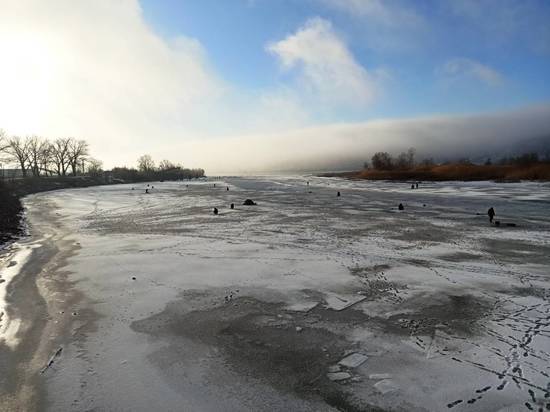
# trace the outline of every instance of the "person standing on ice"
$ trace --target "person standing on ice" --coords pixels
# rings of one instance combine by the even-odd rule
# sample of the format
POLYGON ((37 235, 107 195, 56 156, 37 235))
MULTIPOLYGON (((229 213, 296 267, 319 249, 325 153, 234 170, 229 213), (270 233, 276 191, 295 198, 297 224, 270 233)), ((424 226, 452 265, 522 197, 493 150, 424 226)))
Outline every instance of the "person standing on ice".
POLYGON ((490 208, 489 208, 487 213, 488 213, 490 223, 494 222, 493 221, 493 219, 496 213, 495 212, 493 207, 492 207, 490 208))

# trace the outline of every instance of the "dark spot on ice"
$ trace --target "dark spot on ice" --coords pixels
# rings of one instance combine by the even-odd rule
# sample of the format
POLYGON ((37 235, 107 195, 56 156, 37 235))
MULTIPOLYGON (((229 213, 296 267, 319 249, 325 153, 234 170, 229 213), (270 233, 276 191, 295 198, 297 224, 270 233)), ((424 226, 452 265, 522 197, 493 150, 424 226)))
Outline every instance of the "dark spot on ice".
POLYGON ((384 412, 383 410, 370 405, 363 405, 359 406, 357 400, 353 398, 351 394, 340 391, 332 391, 324 395, 324 399, 327 404, 333 407, 338 411, 353 412, 384 412))
POLYGON ((533 286, 528 287, 511 287, 508 289, 502 289, 498 290, 499 293, 503 293, 508 295, 522 297, 531 297, 529 296, 540 298, 544 300, 550 299, 550 288, 545 288, 533 286))
MULTIPOLYGON (((362 312, 351 309, 336 311, 318 306, 308 312, 300 312, 285 310, 286 304, 266 302, 245 296, 235 296, 231 299, 226 295, 226 303, 214 306, 204 304, 197 310, 193 308, 192 297, 186 294, 186 298, 168 304, 164 311, 148 318, 133 322, 131 326, 133 330, 154 335, 177 337, 194 340, 218 348, 232 370, 243 375, 252 375, 263 379, 275 388, 306 397, 319 396, 329 404, 346 411, 377 410, 370 405, 365 406, 344 392, 345 387, 330 381, 326 375, 328 368, 340 361, 346 351, 354 349, 354 344, 336 331, 330 324, 338 323, 346 327, 364 323, 369 317, 362 312), (296 333, 298 325, 312 325, 316 327, 300 327, 300 333, 296 333)), ((203 302, 214 298, 204 294, 197 295, 197 300, 203 302)))
POLYGON ((494 306, 491 300, 471 295, 449 295, 438 293, 440 294, 426 294, 410 299, 400 307, 404 312, 393 315, 386 319, 376 319, 385 331, 396 334, 423 335, 433 335, 437 329, 449 334, 467 336, 471 336, 479 332, 479 321, 489 316, 494 306), (408 326, 405 330, 402 325, 408 326))

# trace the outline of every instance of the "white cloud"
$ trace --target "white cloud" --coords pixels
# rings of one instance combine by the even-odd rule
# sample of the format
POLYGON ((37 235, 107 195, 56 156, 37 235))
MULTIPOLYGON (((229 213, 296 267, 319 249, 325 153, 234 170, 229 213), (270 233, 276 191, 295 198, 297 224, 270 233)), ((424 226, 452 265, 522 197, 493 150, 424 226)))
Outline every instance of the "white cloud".
POLYGON ((84 1, 62 0, 49 1, 35 0, 2 0, 0 18, 0 53, 2 60, 0 67, 0 125, 11 133, 34 133, 49 136, 72 135, 90 140, 94 154, 110 165, 116 161, 132 159, 153 146, 165 147, 183 137, 192 136, 207 116, 207 108, 217 101, 226 87, 211 70, 201 45, 196 39, 181 37, 166 40, 154 33, 144 20, 137 0, 104 0, 84 1))
POLYGON ((490 86, 498 86, 502 84, 505 78, 496 70, 488 66, 471 59, 465 58, 453 58, 444 63, 438 70, 439 73, 446 78, 454 81, 466 79, 467 80, 475 80, 490 86))
POLYGON ((301 92, 308 94, 314 100, 330 106, 345 105, 358 107, 371 102, 377 93, 377 88, 374 77, 363 67, 356 60, 341 38, 335 33, 330 22, 320 18, 314 18, 309 20, 295 33, 282 40, 269 44, 266 49, 279 58, 284 70, 296 69, 300 73, 301 92))
POLYGON ((371 77, 355 60, 327 21, 313 20, 293 36, 272 45, 286 65, 298 67, 306 86, 302 87, 284 82, 266 89, 254 91, 237 89, 223 81, 209 64, 207 53, 198 40, 183 36, 167 39, 157 35, 144 19, 138 0, 103 0, 85 1, 63 0, 0 0, 0 55, 4 58, 0 70, 0 127, 12 134, 38 134, 46 137, 71 136, 88 140, 94 156, 104 161, 106 167, 124 164, 132 166, 140 154, 150 153, 156 158, 166 158, 192 166, 200 166, 199 160, 187 155, 186 142, 193 138, 209 138, 220 135, 240 135, 267 131, 278 132, 311 124, 319 107, 331 113, 334 107, 361 106, 372 99, 374 88, 371 77))

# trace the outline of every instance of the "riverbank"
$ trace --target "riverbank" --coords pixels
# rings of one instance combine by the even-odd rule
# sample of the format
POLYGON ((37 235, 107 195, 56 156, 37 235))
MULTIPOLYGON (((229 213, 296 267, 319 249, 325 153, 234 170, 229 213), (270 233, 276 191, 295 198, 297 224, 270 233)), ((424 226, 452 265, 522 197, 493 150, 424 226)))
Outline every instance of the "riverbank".
POLYGON ((20 222, 23 208, 18 195, 14 191, 7 187, 0 181, 0 247, 11 240, 20 233, 21 229, 20 222))
POLYGON ((24 196, 35 193, 62 189, 86 187, 107 184, 107 182, 101 177, 90 177, 86 176, 68 177, 53 177, 29 178, 0 181, 0 247, 10 241, 13 240, 22 234, 23 228, 21 222, 23 211, 23 207, 21 200, 24 196))
MULTIPOLYGON (((5 373, 0 374, 0 410, 13 411, 38 411, 47 409, 43 374, 46 367, 56 359, 54 355, 63 345, 65 338, 71 334, 69 328, 76 320, 69 308, 82 299, 82 295, 73 289, 71 284, 67 279, 68 273, 62 270, 68 259, 75 254, 79 246, 70 239, 71 233, 67 231, 53 205, 46 201, 41 203, 41 207, 32 207, 26 211, 31 235, 7 244, 0 257, 0 342, 0 367, 5 373)), ((31 200, 27 197, 24 201, 26 208, 31 200)))
POLYGON ((149 181, 140 176, 126 179, 108 179, 103 176, 65 176, 63 177, 32 177, 10 180, 0 181, 0 248, 10 241, 14 240, 23 233, 24 229, 22 225, 22 217, 24 210, 21 199, 30 194, 56 190, 106 185, 125 184, 140 184, 149 181))
POLYGON ((519 165, 493 165, 451 164, 428 166, 419 166, 409 169, 382 170, 372 169, 367 169, 359 171, 327 173, 318 175, 324 177, 338 177, 354 179, 376 180, 413 181, 481 181, 488 180, 506 182, 516 182, 522 180, 545 181, 550 181, 550 163, 539 163, 521 166, 519 165))

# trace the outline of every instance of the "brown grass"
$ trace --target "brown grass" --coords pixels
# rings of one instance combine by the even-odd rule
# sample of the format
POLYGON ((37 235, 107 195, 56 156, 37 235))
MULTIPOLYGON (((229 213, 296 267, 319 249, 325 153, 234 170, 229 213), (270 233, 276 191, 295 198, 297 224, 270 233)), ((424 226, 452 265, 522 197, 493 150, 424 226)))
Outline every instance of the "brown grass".
POLYGON ((364 179, 379 180, 450 180, 472 181, 479 180, 550 180, 550 163, 540 163, 524 166, 516 165, 490 165, 450 164, 431 166, 419 166, 412 169, 404 170, 379 170, 369 169, 346 176, 364 179))

